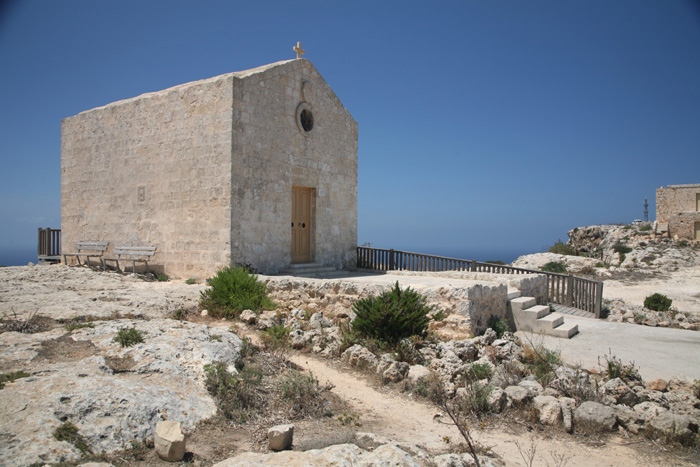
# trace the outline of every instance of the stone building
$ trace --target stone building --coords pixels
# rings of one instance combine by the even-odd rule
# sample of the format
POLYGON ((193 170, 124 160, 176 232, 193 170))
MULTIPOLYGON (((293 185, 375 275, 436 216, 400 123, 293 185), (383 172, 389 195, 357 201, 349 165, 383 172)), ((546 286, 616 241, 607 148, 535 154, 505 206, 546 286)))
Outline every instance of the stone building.
POLYGON ((656 190, 656 210, 657 232, 666 232, 673 238, 696 240, 700 240, 700 184, 693 184, 689 185, 670 185, 656 190))
POLYGON ((108 257, 115 246, 157 246, 153 269, 174 277, 205 277, 232 263, 249 264, 262 273, 274 273, 294 263, 313 262, 342 269, 355 265, 357 238, 357 124, 313 65, 306 59, 296 59, 189 83, 89 110, 62 120, 61 188, 62 192, 62 243, 68 252, 76 241, 109 241, 108 257))

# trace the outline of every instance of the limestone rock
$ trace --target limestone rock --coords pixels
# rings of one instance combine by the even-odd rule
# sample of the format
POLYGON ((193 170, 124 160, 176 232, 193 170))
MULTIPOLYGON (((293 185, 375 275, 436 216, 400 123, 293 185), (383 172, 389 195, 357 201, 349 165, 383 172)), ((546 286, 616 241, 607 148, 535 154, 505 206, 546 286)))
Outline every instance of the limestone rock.
MULTIPOLYGON (((5 466, 28 465, 39 461, 53 463, 79 459, 80 453, 68 443, 56 441, 51 434, 62 420, 72 420, 95 453, 111 452, 121 449, 132 440, 153 439, 155 425, 165 418, 182 423, 183 429, 192 429, 197 422, 215 416, 216 405, 204 386, 204 365, 221 360, 234 372, 241 345, 240 339, 229 331, 218 328, 213 333, 209 326, 169 319, 154 319, 149 321, 135 320, 96 321, 93 328, 74 330, 69 337, 73 342, 89 342, 92 349, 89 356, 82 356, 77 360, 34 360, 32 364, 42 369, 30 377, 17 380, 0 391, 0 432, 7 435, 3 448, 5 466), (134 327, 142 333, 144 342, 135 346, 123 348, 113 340, 118 329, 134 327), (215 333, 221 337, 216 341, 209 337, 215 333)), ((50 333, 26 334, 17 343, 24 351, 15 353, 31 360, 37 355, 37 350, 50 333)), ((13 338, 12 333, 1 333, 3 345, 13 338)))
POLYGON ((517 385, 526 389, 530 395, 530 397, 535 397, 543 392, 543 387, 539 382, 535 381, 524 380, 517 385))
POLYGON ((562 409, 560 403, 555 397, 549 396, 536 396, 533 400, 533 406, 537 412, 539 421, 544 425, 556 425, 562 421, 562 409))
POLYGON ((312 315, 309 321, 309 327, 313 329, 317 329, 328 328, 332 326, 332 324, 329 320, 324 317, 323 312, 317 312, 312 315))
POLYGON ((609 430, 612 430, 616 423, 616 419, 614 411, 612 408, 596 402, 590 401, 585 401, 574 411, 574 420, 576 424, 585 423, 591 424, 598 428, 609 430))
POLYGON ((186 448, 185 437, 182 432, 180 423, 171 421, 160 421, 156 426, 154 441, 154 448, 161 459, 171 462, 176 462, 182 460, 184 456, 186 448))
POLYGON ((240 313, 239 319, 243 322, 247 324, 252 325, 256 323, 258 316, 256 313, 251 310, 245 310, 240 313))
MULTIPOLYGON (((365 450, 354 444, 346 444, 334 445, 321 449, 316 449, 305 451, 285 451, 273 453, 261 453, 247 452, 239 454, 216 464, 212 467, 248 467, 252 465, 263 467, 282 466, 288 467, 331 466, 345 467, 356 466, 391 467, 421 467, 425 465, 434 465, 438 467, 465 467, 474 465, 469 454, 447 454, 439 456, 432 456, 421 448, 403 443, 390 443, 381 445, 372 450, 365 450)), ((496 459, 480 456, 480 463, 486 467, 498 467, 504 464, 496 459)))
POLYGON ((632 407, 638 402, 638 398, 635 392, 623 381, 619 378, 615 378, 606 382, 602 389, 603 394, 610 396, 619 404, 623 404, 632 407))
POLYGON ((362 369, 374 369, 378 364, 378 359, 372 352, 357 343, 345 350, 341 356, 341 360, 354 367, 362 369))
POLYGON ((566 397, 561 397, 559 401, 561 407, 562 415, 562 423, 566 432, 570 434, 573 430, 574 407, 576 403, 574 399, 566 397))
POLYGON ((491 391, 487 397, 487 402, 490 410, 495 413, 501 413, 507 405, 508 401, 508 397, 506 393, 502 388, 498 387, 494 387, 491 391))
POLYGON ((411 365, 408 372, 407 377, 408 381, 414 386, 420 383, 425 383, 430 375, 430 370, 422 365, 411 365))
POLYGON ((505 388, 505 392, 508 398, 512 405, 522 405, 532 399, 533 395, 526 388, 519 386, 509 386, 505 388))
POLYGON ((404 362, 395 362, 397 361, 391 363, 391 364, 382 374, 383 379, 393 382, 398 382, 403 380, 407 376, 410 367, 408 363, 404 362))
POLYGON ((269 449, 275 451, 283 451, 291 448, 293 442, 294 426, 293 424, 288 424, 286 425, 278 425, 268 429, 268 437, 269 449))

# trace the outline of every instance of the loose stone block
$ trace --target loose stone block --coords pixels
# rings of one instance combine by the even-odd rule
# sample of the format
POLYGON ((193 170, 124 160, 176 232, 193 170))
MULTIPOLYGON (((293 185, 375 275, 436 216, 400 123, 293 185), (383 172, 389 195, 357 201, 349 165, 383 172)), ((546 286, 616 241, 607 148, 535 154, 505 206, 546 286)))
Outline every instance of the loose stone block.
POLYGON ((293 442, 294 424, 288 424, 286 425, 280 425, 272 427, 268 429, 268 436, 269 448, 270 450, 279 451, 290 449, 293 442))
POLYGON ((180 422, 166 421, 162 421, 157 423, 154 441, 155 449, 160 458, 167 461, 174 462, 182 460, 184 456, 186 447, 185 437, 182 432, 180 422))

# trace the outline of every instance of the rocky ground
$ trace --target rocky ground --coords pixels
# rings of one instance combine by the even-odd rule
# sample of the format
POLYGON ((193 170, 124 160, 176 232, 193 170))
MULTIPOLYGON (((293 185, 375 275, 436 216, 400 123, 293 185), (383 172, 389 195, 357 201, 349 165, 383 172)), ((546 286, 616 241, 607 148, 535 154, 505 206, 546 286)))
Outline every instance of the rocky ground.
POLYGON ((568 273, 604 281, 603 298, 608 320, 651 326, 673 327, 700 330, 700 243, 655 236, 649 223, 628 225, 607 225, 582 227, 571 230, 567 244, 571 249, 571 253, 577 253, 581 256, 550 253, 541 253, 523 256, 514 261, 513 266, 539 270, 547 263, 554 262, 566 265, 568 273), (656 293, 662 294, 672 299, 672 307, 666 312, 654 311, 644 307, 645 298, 656 293))
POLYGON ((0 451, 3 465, 79 464, 82 460, 105 461, 114 465, 156 465, 160 462, 149 444, 157 421, 180 421, 188 438, 188 465, 329 465, 471 465, 471 456, 460 452, 461 437, 444 412, 430 402, 435 387, 443 387, 451 408, 462 410, 478 444, 491 447, 481 459, 483 465, 521 465, 531 453, 536 465, 685 465, 698 460, 685 445, 697 445, 700 406, 698 387, 684 380, 642 382, 631 365, 609 360, 597 375, 562 366, 555 358, 542 367, 538 354, 549 355, 535 343, 524 342, 507 333, 499 339, 490 329, 484 336, 445 342, 427 341, 406 347, 400 356, 350 342, 336 322, 294 305, 259 315, 244 313, 244 322, 221 321, 202 316, 196 305, 203 285, 145 281, 141 278, 59 266, 0 268, 0 372, 6 381, 0 391, 0 451), (281 323, 291 329, 288 343, 300 353, 267 373, 309 369, 337 398, 328 399, 328 417, 295 419, 295 450, 278 454, 266 452, 260 436, 266 422, 285 422, 278 406, 257 423, 239 424, 215 415, 221 406, 205 387, 205 365, 220 361, 234 374, 240 366, 246 336, 259 343, 261 331, 281 323), (78 443, 56 440, 56 429, 69 422, 76 426, 89 451, 81 450, 78 443), (144 341, 124 348, 118 338, 122 330, 136 330, 144 341))

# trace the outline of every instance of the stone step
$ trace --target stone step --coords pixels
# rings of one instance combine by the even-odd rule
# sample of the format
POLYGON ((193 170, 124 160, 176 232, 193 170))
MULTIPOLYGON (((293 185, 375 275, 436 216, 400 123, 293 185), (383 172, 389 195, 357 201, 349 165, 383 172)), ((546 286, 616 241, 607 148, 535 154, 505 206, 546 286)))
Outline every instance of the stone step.
POLYGON ((548 329, 553 329, 560 326, 564 323, 564 317, 557 313, 551 313, 538 319, 537 323, 544 325, 548 329))
POLYGON ((508 291, 507 295, 507 299, 510 300, 521 297, 522 294, 521 294, 520 290, 514 289, 512 289, 508 291))
POLYGON ((533 316, 536 320, 545 319, 550 314, 550 310, 549 306, 543 305, 536 305, 523 310, 523 312, 529 316, 533 316))
POLYGON ((536 305, 536 299, 533 297, 517 297, 509 301, 513 313, 529 308, 536 305))
POLYGON ((564 338, 570 338, 578 333, 578 325, 570 323, 563 323, 559 326, 558 326, 550 331, 550 335, 557 337, 564 338))

